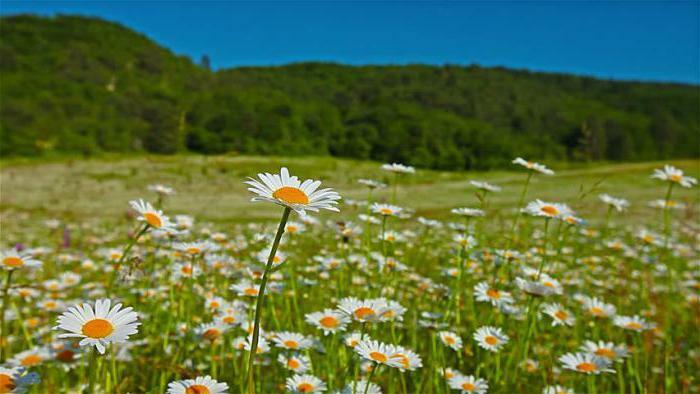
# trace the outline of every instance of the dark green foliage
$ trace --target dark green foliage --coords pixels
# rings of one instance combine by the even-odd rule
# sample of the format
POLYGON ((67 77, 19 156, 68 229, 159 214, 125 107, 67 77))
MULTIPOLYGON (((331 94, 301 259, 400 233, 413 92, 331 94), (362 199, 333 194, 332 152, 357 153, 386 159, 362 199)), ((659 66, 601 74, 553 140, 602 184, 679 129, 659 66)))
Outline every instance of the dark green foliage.
POLYGON ((315 154, 401 162, 440 169, 487 168, 502 166, 517 156, 539 159, 570 160, 639 160, 700 157, 700 92, 698 86, 606 81, 582 77, 470 66, 376 66, 354 67, 331 64, 307 63, 276 67, 240 68, 211 72, 207 56, 198 65, 163 48, 141 35, 116 24, 92 18, 68 16, 53 17, 15 16, 0 19, 0 152, 3 156, 69 152, 87 155, 102 151, 146 151, 166 154, 188 150, 206 153, 243 153, 288 155, 315 154))

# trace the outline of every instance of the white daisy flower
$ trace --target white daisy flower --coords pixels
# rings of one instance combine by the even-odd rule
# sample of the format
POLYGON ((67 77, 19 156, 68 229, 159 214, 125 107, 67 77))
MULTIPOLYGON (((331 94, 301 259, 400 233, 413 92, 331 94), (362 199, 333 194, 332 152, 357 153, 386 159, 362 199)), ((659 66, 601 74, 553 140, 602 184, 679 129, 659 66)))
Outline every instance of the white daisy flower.
POLYGON ((474 334, 474 339, 477 341, 478 345, 484 349, 494 352, 497 352, 503 346, 508 342, 509 338, 500 328, 496 327, 489 326, 485 326, 479 328, 474 334))
POLYGON ((347 297, 340 300, 338 308, 359 322, 370 322, 379 320, 387 310, 387 306, 384 300, 378 299, 380 300, 375 299, 361 300, 354 297, 347 297))
POLYGON ((534 216, 549 218, 559 218, 569 216, 571 216, 573 212, 571 210, 567 205, 558 203, 551 203, 542 201, 538 199, 531 202, 523 209, 524 212, 534 216))
POLYGON ((514 300, 509 292, 501 291, 497 289, 493 288, 486 282, 482 282, 475 285, 474 290, 474 294, 477 301, 482 302, 490 302, 494 306, 499 306, 503 304, 512 304, 514 300))
POLYGON ((561 305, 557 303, 553 303, 549 304, 543 304, 543 313, 549 315, 552 319, 552 326, 564 325, 568 326, 572 326, 575 322, 575 318, 572 313, 567 310, 561 305))
POLYGON ((175 192, 173 188, 160 184, 152 184, 148 186, 148 190, 156 193, 163 196, 174 194, 175 192))
POLYGON ((472 180, 469 183, 478 189, 489 192, 497 192, 501 191, 501 187, 491 184, 487 182, 472 180))
POLYGON ((285 368, 298 374, 302 374, 309 370, 311 363, 308 357, 303 355, 293 355, 288 357, 282 354, 278 355, 278 362, 284 366, 285 368))
POLYGON ((182 380, 170 382, 168 385, 167 394, 223 394, 228 393, 229 386, 223 382, 218 382, 207 375, 203 377, 197 377, 193 379, 182 380))
POLYGON ((323 331, 324 335, 344 331, 350 320, 347 315, 339 311, 331 309, 325 309, 324 311, 311 313, 305 315, 305 320, 310 324, 323 331))
POLYGON ((689 176, 684 176, 683 171, 674 167, 669 165, 665 165, 663 169, 655 169, 653 175, 652 173, 651 178, 677 183, 683 187, 690 188, 697 183, 697 179, 689 176))
POLYGON ((370 210, 374 213, 384 216, 397 216, 402 213, 403 209, 401 207, 389 204, 374 203, 370 206, 370 210))
POLYGON ((453 208, 450 213, 457 215, 457 216, 470 217, 483 217, 485 213, 484 212, 484 211, 480 209, 462 207, 460 208, 453 208))
POLYGON ((25 368, 20 367, 12 368, 8 368, 0 366, 0 392, 5 393, 20 394, 24 393, 28 390, 29 386, 38 383, 40 380, 38 373, 25 373, 25 368))
POLYGON ((583 344, 580 349, 582 352, 609 359, 611 361, 623 361, 621 360, 629 355, 629 351, 626 345, 616 345, 612 342, 607 342, 601 341, 595 342, 586 340, 583 344))
POLYGON ((25 252, 21 252, 16 249, 8 250, 0 252, 0 261, 2 264, 2 268, 6 270, 13 270, 21 268, 27 268, 34 269, 38 268, 42 266, 42 262, 33 258, 31 254, 25 252))
POLYGON ((387 171, 397 173, 413 174, 415 173, 415 169, 414 167, 396 163, 387 164, 389 163, 381 165, 381 169, 387 171))
POLYGON ((139 214, 137 220, 145 222, 151 227, 156 229, 171 230, 176 230, 175 226, 165 214, 160 210, 155 209, 150 203, 143 200, 143 199, 129 201, 130 206, 139 214))
POLYGON ((456 351, 458 351, 462 348, 463 344, 462 345, 462 340, 456 333, 449 331, 439 331, 438 334, 442 343, 456 351))
POLYGON ((382 394, 381 387, 376 384, 370 382, 366 380, 360 380, 360 381, 348 383, 339 394, 360 394, 364 393, 369 394, 382 394))
POLYGON ((274 203, 294 210, 299 214, 304 215, 306 210, 310 211, 317 212, 321 209, 325 209, 333 211, 340 211, 335 206, 341 198, 338 193, 329 188, 322 189, 318 189, 321 184, 321 181, 307 180, 302 182, 295 176, 290 176, 289 172, 286 167, 282 167, 279 174, 262 173, 258 174, 259 181, 252 178, 244 182, 251 187, 247 189, 258 196, 252 198, 252 201, 265 201, 274 203))
POLYGON ((399 358, 392 358, 391 356, 397 353, 397 349, 394 345, 382 343, 378 341, 365 339, 360 341, 354 348, 355 352, 359 354, 363 359, 380 364, 387 365, 395 368, 399 368, 402 360, 399 358))
MULTIPOLYGON (((36 347, 16 354, 8 362, 11 366, 28 368, 38 366, 47 361, 51 360, 51 355, 49 349, 41 347, 36 347)), ((1 389, 0 393, 2 393, 1 389)))
POLYGON ((543 389, 542 394, 575 394, 575 390, 562 386, 558 385, 555 385, 551 386, 547 386, 543 389))
POLYGON ((487 393, 488 389, 488 384, 486 380, 469 375, 466 376, 459 374, 452 377, 448 381, 450 388, 457 390, 464 394, 483 394, 487 393))
POLYGON ((617 326, 625 329, 640 332, 652 328, 652 326, 646 320, 636 315, 634 316, 615 316, 613 322, 617 326))
POLYGON ((411 350, 405 348, 400 346, 395 346, 393 353, 389 355, 390 360, 392 360, 396 362, 395 368, 396 366, 401 372, 408 371, 412 371, 418 368, 422 368, 422 360, 420 356, 411 350))
POLYGON ((558 358, 561 363, 562 363, 564 368, 587 374, 599 374, 603 372, 614 372, 614 370, 610 369, 611 362, 607 359, 586 353, 568 353, 558 358))
POLYGON ((533 170, 541 173, 547 175, 554 175, 554 171, 548 168, 544 165, 539 163, 527 161, 520 157, 518 157, 512 161, 513 164, 517 164, 523 166, 529 170, 533 170))
POLYGON ((273 341, 278 347, 291 350, 301 350, 309 348, 313 345, 313 341, 302 334, 293 332, 288 332, 277 332, 272 339, 273 341))
POLYGON ((125 342, 129 336, 138 333, 138 317, 131 307, 123 308, 121 302, 110 308, 112 301, 108 299, 98 299, 93 306, 87 303, 71 307, 58 318, 58 325, 53 329, 62 329, 70 333, 59 334, 58 338, 82 338, 79 343, 80 346, 95 346, 102 355, 105 351, 105 346, 109 344, 125 342))
POLYGON ((316 377, 312 375, 308 374, 302 375, 297 375, 287 378, 286 383, 286 387, 289 392, 296 393, 317 393, 325 391, 327 389, 326 385, 323 381, 316 377))
POLYGON ((359 183, 366 186, 370 189, 377 189, 386 188, 387 186, 386 184, 381 182, 369 179, 358 179, 358 183, 359 183))
POLYGON ((613 197, 607 194, 602 194, 598 196, 602 202, 614 208, 619 212, 623 211, 629 207, 629 201, 625 199, 613 197))
POLYGON ((598 318, 611 317, 615 315, 616 309, 614 305, 605 303, 601 300, 597 298, 589 298, 587 297, 583 299, 583 305, 585 310, 591 315, 598 318))

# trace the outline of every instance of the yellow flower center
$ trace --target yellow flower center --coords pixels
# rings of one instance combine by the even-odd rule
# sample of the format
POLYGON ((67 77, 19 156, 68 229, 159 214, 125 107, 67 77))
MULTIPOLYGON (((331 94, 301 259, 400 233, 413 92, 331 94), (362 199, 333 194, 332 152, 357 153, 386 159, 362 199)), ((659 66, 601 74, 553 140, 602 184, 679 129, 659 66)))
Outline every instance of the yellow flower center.
POLYGON ((379 210, 382 215, 392 215, 393 213, 394 212, 390 209, 386 208, 383 208, 379 210))
POLYGON ((669 176, 669 179, 674 182, 680 182, 682 179, 682 175, 676 174, 674 174, 669 176))
POLYGON ((495 289, 488 289, 486 292, 486 293, 489 298, 496 299, 500 299, 501 296, 499 291, 495 289))
POLYGON ((475 389, 475 385, 471 383, 467 382, 466 382, 461 385, 463 391, 474 391, 475 389))
POLYGON ((560 310, 554 314, 557 319, 562 320, 566 320, 568 317, 568 313, 564 311, 560 310))
POLYGON ((41 363, 42 359, 39 355, 32 355, 25 357, 21 362, 22 366, 28 367, 37 365, 37 364, 41 363))
POLYGON ((611 358, 615 358, 616 355, 614 351, 610 349, 606 348, 598 348, 594 353, 594 354, 602 357, 611 358))
POLYGON ((629 329, 633 329, 637 330, 642 328, 642 326, 640 323, 634 322, 630 322, 626 324, 625 327, 629 329))
POLYGON ((24 265, 24 261, 21 258, 13 256, 9 256, 11 257, 6 257, 3 259, 3 263, 5 266, 12 267, 19 267, 23 265, 24 265))
POLYGON ((206 386, 197 384, 187 387, 185 391, 185 394, 210 394, 210 391, 206 386))
POLYGON ((110 335, 114 330, 113 325, 107 319, 96 318, 85 323, 82 328, 82 333, 87 337, 95 339, 104 338, 110 335))
POLYGON ((604 314, 602 313, 604 313, 602 309, 598 307, 591 307, 589 310, 589 311, 592 315, 599 316, 604 314))
POLYGON ((307 382, 306 382, 299 384, 297 387, 297 391, 305 393, 312 392, 314 388, 315 387, 311 384, 307 382))
POLYGON ((577 365, 576 368, 579 371, 588 373, 589 372, 593 372, 597 370, 597 366, 595 364, 588 362, 584 362, 577 365))
POLYGON ((385 363, 388 359, 386 355, 382 353, 378 352, 371 352, 369 355, 372 360, 382 363, 385 363))
POLYGON ((486 336, 484 340, 486 343, 492 346, 496 345, 500 341, 494 336, 486 336))
POLYGON ((212 341, 216 339, 220 336, 221 332, 218 330, 214 328, 209 328, 211 329, 208 329, 202 334, 204 338, 209 340, 212 341))
POLYGON ((244 290, 244 294, 250 296, 257 296, 258 292, 258 290, 254 288, 247 288, 244 290))
POLYGON ((290 204, 309 204, 309 198, 304 192, 297 188, 293 187, 285 186, 275 191, 272 196, 277 199, 290 204))
POLYGON ((283 344, 287 347, 291 349, 295 349, 299 346, 298 342, 297 342, 293 340, 288 340, 283 342, 283 344))
POLYGON ((560 212, 559 211, 556 207, 549 205, 545 205, 541 207, 541 211, 550 216, 554 216, 558 214, 560 212))
POLYGON ((375 311, 371 308, 367 307, 360 307, 354 311, 354 315, 359 319, 364 319, 367 317, 375 315, 375 311))
POLYGON ((0 373, 0 393, 8 393, 12 392, 15 388, 16 386, 13 378, 9 375, 4 373, 0 373))
POLYGON ((338 320, 333 316, 325 316, 319 320, 319 322, 322 327, 329 328, 336 328, 339 324, 338 320))
POLYGON ((450 336, 445 336, 444 339, 447 344, 452 345, 456 343, 456 339, 450 336))
POLYGON ((147 212, 143 214, 144 218, 149 225, 156 228, 160 228, 162 225, 162 221, 159 215, 156 214, 152 212, 147 212))
POLYGON ((190 247, 186 249, 187 253, 192 255, 197 254, 201 252, 201 249, 196 247, 190 247))
POLYGON ((228 315, 229 316, 225 316, 222 320, 224 323, 231 324, 235 323, 236 320, 234 316, 228 315))
POLYGON ((295 370, 298 368, 299 368, 300 364, 296 359, 288 359, 287 364, 288 368, 295 370))

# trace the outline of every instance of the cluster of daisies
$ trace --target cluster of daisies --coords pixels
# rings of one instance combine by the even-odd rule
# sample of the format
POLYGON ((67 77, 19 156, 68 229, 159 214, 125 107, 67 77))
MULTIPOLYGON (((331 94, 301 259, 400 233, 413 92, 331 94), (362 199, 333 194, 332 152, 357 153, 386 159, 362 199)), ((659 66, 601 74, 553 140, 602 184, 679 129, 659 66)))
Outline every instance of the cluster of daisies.
MULTIPOLYGON (((187 215, 166 216, 163 209, 174 190, 161 184, 148 187, 158 197, 155 205, 142 199, 130 201, 133 229, 126 235, 107 231, 85 239, 81 250, 18 246, 0 251, 0 263, 6 275, 3 288, 0 392, 22 393, 41 383, 39 373, 58 365, 61 372, 72 377, 61 382, 63 389, 115 390, 129 365, 135 363, 158 376, 147 383, 130 383, 138 390, 184 394, 226 393, 240 391, 310 393, 329 391, 346 394, 396 392, 507 392, 525 381, 543 393, 570 393, 602 383, 600 391, 625 391, 616 381, 600 379, 613 374, 640 392, 646 387, 652 357, 670 344, 669 317, 664 315, 662 299, 669 296, 688 309, 700 306, 700 262, 697 247, 684 241, 697 236, 697 227, 670 228, 668 216, 686 205, 672 199, 673 187, 692 188, 698 181, 670 165, 655 171, 651 177, 667 183, 666 196, 647 205, 664 211, 663 225, 654 228, 615 228, 614 215, 624 215, 632 203, 604 193, 597 198, 607 211, 603 225, 592 226, 565 203, 524 199, 531 177, 555 173, 544 165, 518 158, 512 162, 528 172, 513 224, 491 238, 483 225, 495 213, 488 207, 489 194, 502 192, 502 187, 481 180, 468 182, 476 191, 478 206, 452 208, 452 219, 443 221, 421 217, 396 203, 397 184, 416 169, 396 163, 381 166, 391 175, 383 180, 358 179, 368 193, 367 201, 345 200, 347 218, 324 222, 310 213, 339 210, 341 195, 315 180, 301 180, 283 167, 278 174, 264 173, 244 181, 256 202, 270 202, 284 209, 277 235, 261 224, 240 225, 231 232, 219 232, 187 215), (392 187, 391 198, 378 198, 376 191, 392 187), (90 375, 101 380, 86 382, 90 375)), ((683 355, 700 354, 697 341, 689 339, 683 355)), ((54 229, 61 225, 52 221, 46 227, 54 229)), ((138 380, 145 371, 132 371, 138 380)))

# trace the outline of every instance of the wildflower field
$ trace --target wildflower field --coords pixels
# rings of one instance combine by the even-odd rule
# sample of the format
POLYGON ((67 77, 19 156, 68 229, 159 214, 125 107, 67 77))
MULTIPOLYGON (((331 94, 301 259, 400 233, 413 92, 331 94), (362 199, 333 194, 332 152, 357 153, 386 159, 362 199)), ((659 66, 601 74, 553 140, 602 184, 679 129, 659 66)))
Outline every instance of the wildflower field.
POLYGON ((508 172, 438 172, 401 165, 322 158, 188 156, 0 162, 1 279, 0 393, 316 393, 691 393, 699 391, 700 343, 700 226, 697 221, 699 160, 560 168, 516 158, 508 172))

